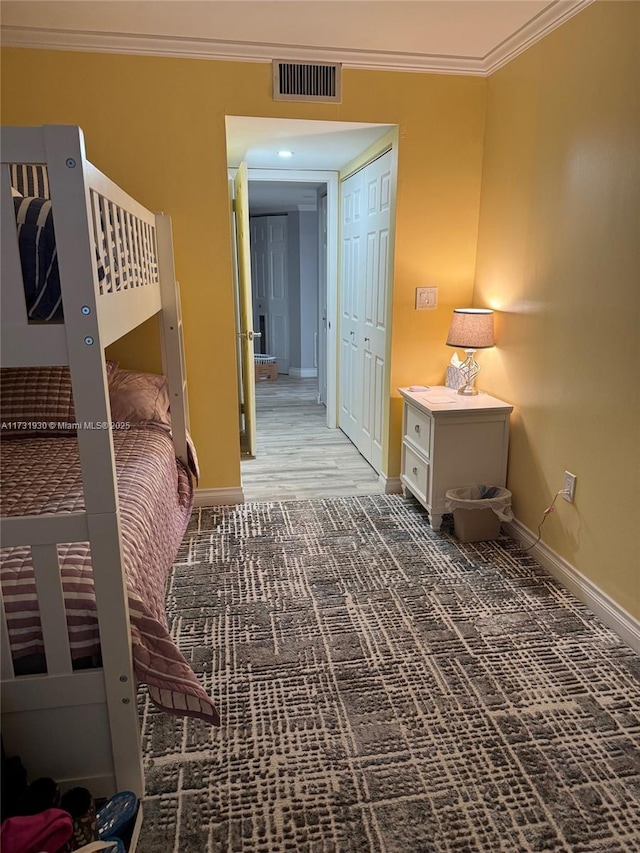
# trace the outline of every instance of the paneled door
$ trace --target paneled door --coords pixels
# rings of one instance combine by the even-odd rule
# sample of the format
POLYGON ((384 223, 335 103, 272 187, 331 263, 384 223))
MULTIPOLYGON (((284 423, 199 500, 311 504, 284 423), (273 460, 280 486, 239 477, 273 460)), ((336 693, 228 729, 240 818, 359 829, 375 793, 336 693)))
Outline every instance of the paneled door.
POLYGON ((251 259, 254 300, 254 328, 259 329, 265 328, 266 338, 262 342, 262 352, 276 357, 279 373, 288 373, 290 365, 289 309, 288 304, 288 217, 284 215, 251 216, 251 259))
POLYGON ((340 390, 339 425, 378 473, 382 468, 382 448, 386 381, 385 376, 388 318, 388 293, 390 272, 391 152, 387 152, 344 181, 342 185, 342 259, 340 329, 340 390))
POLYGON ((364 174, 362 169, 342 182, 341 231, 340 327, 339 370, 339 426, 357 447, 362 418, 362 352, 363 336, 362 332, 363 258, 363 196, 364 174))
POLYGON ((363 337, 362 361, 363 369, 362 392, 362 416, 357 444, 360 451, 379 473, 382 465, 383 413, 385 402, 385 359, 388 323, 387 312, 387 299, 389 275, 391 184, 391 153, 387 152, 364 168, 364 231, 363 260, 364 268, 361 330, 363 337))

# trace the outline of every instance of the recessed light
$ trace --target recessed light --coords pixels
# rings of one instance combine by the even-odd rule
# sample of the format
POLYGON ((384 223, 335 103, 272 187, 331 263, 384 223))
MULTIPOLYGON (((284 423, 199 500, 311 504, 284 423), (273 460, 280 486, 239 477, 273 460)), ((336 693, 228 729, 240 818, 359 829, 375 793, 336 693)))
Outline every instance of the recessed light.
POLYGON ((288 158, 292 156, 293 152, 289 150, 280 150, 277 155, 283 158, 288 158))

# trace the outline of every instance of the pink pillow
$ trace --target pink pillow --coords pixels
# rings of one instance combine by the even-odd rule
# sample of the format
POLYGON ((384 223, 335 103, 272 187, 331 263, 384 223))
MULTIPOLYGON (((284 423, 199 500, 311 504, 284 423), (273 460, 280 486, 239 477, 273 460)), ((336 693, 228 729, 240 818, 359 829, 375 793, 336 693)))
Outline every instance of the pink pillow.
MULTIPOLYGON (((72 391, 70 371, 68 366, 41 366, 33 367, 3 368, 0 372, 0 419, 2 423, 2 435, 41 432, 57 432, 57 422, 74 423, 76 419, 72 391), (21 423, 27 426, 10 426, 21 423)), ((117 362, 106 362, 108 382, 117 369, 117 362)), ((68 435, 70 430, 62 430, 68 435)))
POLYGON ((153 423, 169 426, 171 422, 169 413, 170 401, 166 376, 130 370, 119 369, 110 380, 109 387, 112 421, 120 423, 143 424, 153 423))

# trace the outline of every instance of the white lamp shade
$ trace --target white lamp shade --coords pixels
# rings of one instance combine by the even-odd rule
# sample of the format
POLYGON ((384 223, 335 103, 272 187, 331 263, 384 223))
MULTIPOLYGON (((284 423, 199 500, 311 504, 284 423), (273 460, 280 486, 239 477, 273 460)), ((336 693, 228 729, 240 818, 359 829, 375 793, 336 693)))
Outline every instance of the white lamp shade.
POLYGON ((465 349, 480 349, 494 346, 494 323, 493 310, 487 309, 463 308, 465 309, 455 309, 452 318, 446 343, 449 346, 465 349))

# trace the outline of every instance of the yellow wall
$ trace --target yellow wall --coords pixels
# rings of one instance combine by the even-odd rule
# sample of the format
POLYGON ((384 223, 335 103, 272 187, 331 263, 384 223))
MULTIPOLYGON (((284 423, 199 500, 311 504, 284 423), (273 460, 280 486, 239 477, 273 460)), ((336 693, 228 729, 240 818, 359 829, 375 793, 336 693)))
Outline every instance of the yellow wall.
POLYGON ((517 518, 533 531, 562 481, 565 468, 578 476, 575 505, 558 500, 543 529, 545 542, 637 618, 640 614, 640 435, 639 356, 640 320, 640 133, 638 92, 640 4, 613 2, 592 5, 489 79, 475 301, 501 309, 496 321, 500 347, 482 354, 481 387, 515 404, 508 475, 517 518))
MULTIPOLYGON (((89 159, 149 208, 173 215, 177 275, 182 293, 192 430, 202 464, 202 488, 232 488, 240 484, 232 282, 225 149, 225 114, 398 124, 400 132, 395 280, 393 301, 392 400, 389 476, 398 475, 401 422, 396 387, 417 382, 442 382, 450 352, 443 346, 452 306, 471 301, 478 225, 486 87, 484 79, 441 75, 345 70, 343 104, 275 104, 271 98, 271 66, 266 64, 7 49, 2 53, 2 120, 4 124, 71 123, 84 128, 89 159), (434 312, 414 311, 414 287, 427 284, 439 286, 440 308, 434 312)), ((110 352, 125 362, 152 369, 157 363, 152 334, 144 334, 110 352)))
MULTIPOLYGON (((489 79, 345 70, 343 105, 274 104, 271 100, 269 65, 5 49, 2 58, 2 121, 8 124, 75 123, 84 127, 90 159, 146 205, 173 215, 177 272, 182 287, 192 425, 202 465, 204 488, 233 488, 240 482, 231 266, 224 129, 224 114, 373 122, 399 124, 399 159, 393 307, 391 428, 387 474, 399 473, 400 409, 395 387, 415 382, 440 383, 451 352, 444 344, 452 307, 471 303, 497 307, 498 348, 481 353, 480 387, 515 404, 508 477, 517 517, 534 531, 567 469, 578 475, 575 506, 560 501, 543 528, 548 545, 635 616, 640 616, 638 369, 638 185, 638 3, 594 3, 489 79), (414 289, 418 284, 439 286, 439 310, 415 312, 414 289)), ((123 360, 154 366, 152 334, 119 348, 123 360)))

